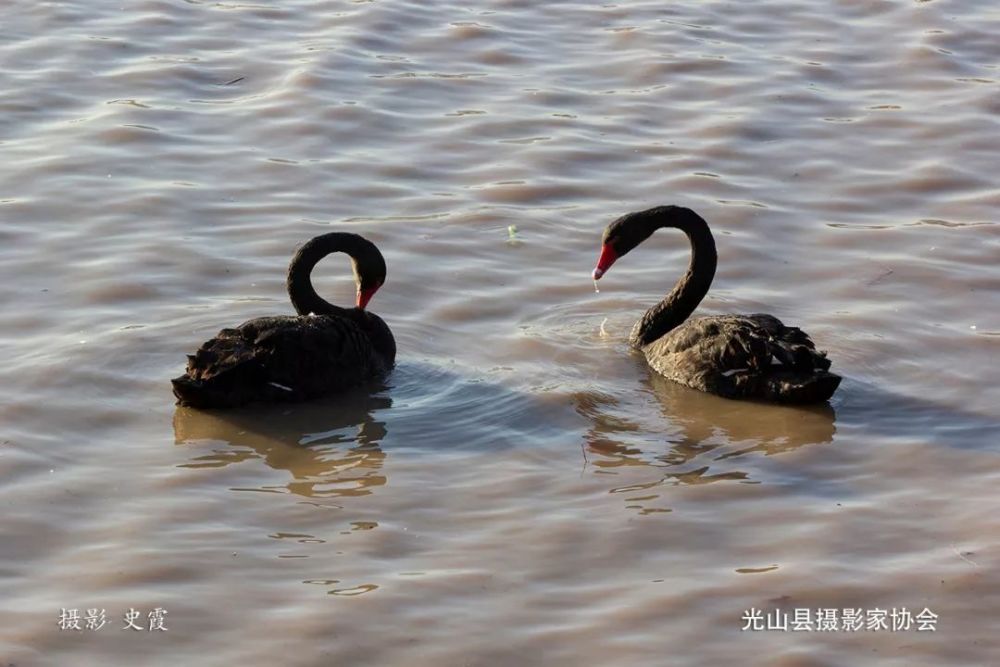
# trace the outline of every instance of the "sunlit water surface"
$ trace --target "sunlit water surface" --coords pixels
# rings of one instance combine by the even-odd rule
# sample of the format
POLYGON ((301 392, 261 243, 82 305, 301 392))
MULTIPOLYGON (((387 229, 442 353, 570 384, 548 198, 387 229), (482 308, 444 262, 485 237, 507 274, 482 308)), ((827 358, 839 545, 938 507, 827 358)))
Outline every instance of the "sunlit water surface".
MULTIPOLYGON (((0 662, 21 665, 527 665, 996 665, 1000 606, 999 226, 1000 13, 992 3, 967 1, 497 3, 292 1, 252 4, 151 0, 120 2, 12 2, 0 12, 0 279, 2 578, 0 662), (297 244, 333 228, 360 232, 379 244, 389 263, 389 281, 371 304, 397 334, 400 364, 383 385, 308 405, 207 414, 174 407, 168 381, 202 339, 251 317, 290 312, 282 275, 297 244), (729 402, 660 381, 624 345, 630 323, 684 271, 688 251, 683 235, 663 231, 613 269, 596 294, 589 279, 603 226, 617 214, 661 203, 690 205, 710 220, 720 249, 720 271, 701 312, 770 312, 809 331, 846 379, 829 407, 798 409, 729 402), (746 609, 894 609, 937 613, 936 632, 741 632, 746 609), (62 609, 105 609, 102 630, 59 630, 62 609), (134 608, 143 626, 154 609, 165 609, 168 632, 124 630, 123 615, 134 608)), ((316 283, 335 302, 352 300, 350 273, 342 257, 319 265, 316 283)))

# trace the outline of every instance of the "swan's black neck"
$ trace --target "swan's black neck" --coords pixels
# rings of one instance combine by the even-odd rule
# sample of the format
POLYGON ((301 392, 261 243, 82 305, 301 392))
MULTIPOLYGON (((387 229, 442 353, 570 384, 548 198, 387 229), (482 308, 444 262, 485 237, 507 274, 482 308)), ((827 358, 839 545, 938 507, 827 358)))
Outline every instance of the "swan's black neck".
POLYGON ((678 281, 669 294, 657 304, 645 312, 632 331, 629 343, 636 348, 641 348, 655 341, 685 321, 694 311, 707 293, 714 277, 717 265, 717 254, 714 239, 705 220, 689 209, 677 207, 664 207, 661 215, 653 216, 642 222, 651 226, 649 234, 659 228, 672 227, 684 231, 690 240, 692 252, 687 272, 678 281))
MULTIPOLYGON (((372 243, 354 233, 336 232, 316 237, 307 242, 296 252, 289 266, 286 284, 289 297, 296 312, 300 315, 314 314, 319 315, 345 314, 346 309, 331 304, 317 294, 312 284, 310 275, 316 264, 327 255, 337 252, 343 252, 351 257, 356 281, 360 286, 366 279, 363 265, 366 259, 374 253, 380 261, 381 255, 372 243)), ((384 279, 384 262, 382 262, 382 274, 384 279)))

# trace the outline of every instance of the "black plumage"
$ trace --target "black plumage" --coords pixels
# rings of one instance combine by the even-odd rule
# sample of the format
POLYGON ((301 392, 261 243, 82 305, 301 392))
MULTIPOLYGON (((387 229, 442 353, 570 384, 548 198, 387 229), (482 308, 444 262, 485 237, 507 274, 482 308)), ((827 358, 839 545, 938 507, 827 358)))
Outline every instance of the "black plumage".
POLYGON ((391 331, 382 319, 362 307, 385 280, 385 262, 375 246, 360 236, 346 233, 332 233, 314 238, 300 249, 290 264, 287 283, 289 294, 298 316, 278 316, 253 319, 235 328, 224 329, 189 356, 185 374, 171 381, 178 404, 204 408, 234 407, 254 402, 279 402, 300 401, 351 388, 382 375, 393 367, 395 356, 395 344, 391 331), (341 308, 328 303, 315 293, 308 275, 319 259, 338 250, 351 256, 358 285, 358 307, 341 308))

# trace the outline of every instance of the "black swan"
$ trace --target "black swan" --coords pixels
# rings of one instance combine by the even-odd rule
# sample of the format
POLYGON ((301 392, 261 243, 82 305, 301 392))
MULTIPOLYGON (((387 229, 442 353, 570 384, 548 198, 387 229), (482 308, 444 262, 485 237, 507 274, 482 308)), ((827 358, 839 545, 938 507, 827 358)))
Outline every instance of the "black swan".
POLYGON ((373 243, 356 234, 336 232, 316 237, 304 244, 293 257, 288 269, 287 290, 297 316, 277 316, 252 319, 235 328, 224 329, 189 356, 186 373, 171 381, 178 404, 200 408, 234 407, 253 402, 277 402, 300 401, 350 388, 386 373, 394 364, 396 348, 391 331, 381 318, 364 309, 368 302, 385 281, 386 269, 384 258, 373 243), (344 252, 351 257, 357 288, 357 307, 347 309, 330 304, 317 294, 310 280, 311 271, 322 258, 334 252, 344 252))
POLYGON ((692 254, 688 270, 665 298, 646 312, 633 328, 629 341, 631 347, 642 351, 651 367, 667 378, 690 387, 729 398, 758 399, 786 403, 814 403, 828 400, 841 382, 840 376, 828 372, 831 363, 824 352, 817 351, 809 336, 798 328, 786 326, 776 318, 766 314, 709 316, 687 320, 708 291, 716 271, 717 257, 715 242, 706 221, 690 209, 674 206, 661 206, 627 214, 612 222, 604 231, 601 254, 592 275, 595 281, 601 278, 615 261, 647 239, 659 228, 672 227, 685 232, 691 242, 692 254))

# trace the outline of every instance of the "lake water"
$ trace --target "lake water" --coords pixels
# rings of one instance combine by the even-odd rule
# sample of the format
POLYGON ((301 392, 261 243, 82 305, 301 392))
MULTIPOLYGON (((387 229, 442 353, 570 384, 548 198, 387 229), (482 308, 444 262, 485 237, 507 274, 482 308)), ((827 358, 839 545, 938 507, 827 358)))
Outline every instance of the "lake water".
MULTIPOLYGON (((1000 387, 1000 188, 1000 9, 975 0, 789 2, 457 3, 293 1, 249 4, 167 0, 11 2, 0 12, 0 274, 2 589, 0 663, 22 665, 484 665, 995 665, 1000 607, 1000 387), (175 408, 168 379, 183 372, 184 356, 220 329, 260 315, 290 313, 283 273, 297 245, 331 229, 357 231, 379 244, 389 264, 388 281, 370 305, 396 332, 399 365, 383 386, 306 405, 210 413, 175 408), (801 409, 729 402, 654 378, 625 342, 631 323, 684 272, 689 250, 683 234, 664 230, 616 266, 595 294, 590 278, 604 225, 622 213, 667 202, 692 207, 710 221, 719 247, 719 274, 699 313, 769 312, 808 331, 845 378, 829 407, 801 409), (935 631, 848 630, 843 609, 936 614, 935 631), (839 631, 741 630, 753 610, 844 619, 839 631), (59 627, 76 610, 81 631, 59 627), (159 608, 167 631, 148 630, 159 608)), ((317 288, 336 303, 354 300, 349 265, 341 255, 318 265, 317 288)))

